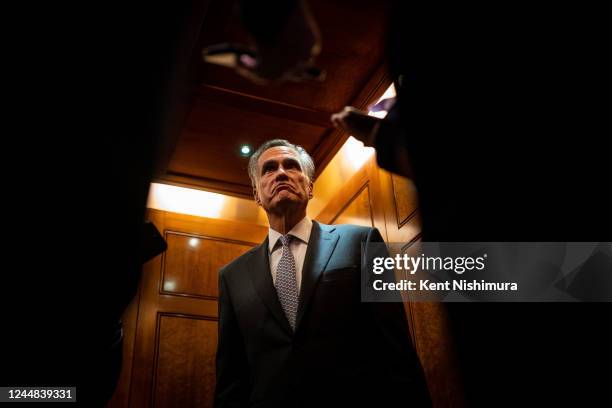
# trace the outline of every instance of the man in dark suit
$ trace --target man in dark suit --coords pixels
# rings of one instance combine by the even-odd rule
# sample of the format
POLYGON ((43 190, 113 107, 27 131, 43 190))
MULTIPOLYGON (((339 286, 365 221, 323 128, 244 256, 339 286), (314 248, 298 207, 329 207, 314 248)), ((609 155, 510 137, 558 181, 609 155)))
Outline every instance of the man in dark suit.
POLYGON ((360 301, 360 272, 362 244, 383 241, 377 229, 348 225, 328 226, 310 220, 306 215, 307 203, 312 196, 314 165, 307 151, 284 140, 272 140, 263 144, 252 156, 249 165, 249 174, 253 183, 255 200, 266 210, 270 226, 269 235, 263 243, 220 270, 219 333, 215 403, 217 407, 239 406, 268 407, 360 406, 366 404, 379 407, 402 406, 430 406, 429 397, 420 365, 411 343, 401 303, 366 303, 360 301))

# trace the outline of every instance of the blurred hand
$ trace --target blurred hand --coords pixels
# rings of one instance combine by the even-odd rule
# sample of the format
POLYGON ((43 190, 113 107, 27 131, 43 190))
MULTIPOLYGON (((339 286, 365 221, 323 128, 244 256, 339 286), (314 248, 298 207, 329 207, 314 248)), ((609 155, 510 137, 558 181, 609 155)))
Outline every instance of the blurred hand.
POLYGON ((331 118, 332 123, 338 128, 346 132, 350 135, 363 142, 365 146, 373 147, 376 134, 381 121, 382 120, 374 116, 370 116, 365 112, 361 111, 353 107, 347 106, 341 111, 332 115, 331 118))
POLYGON ((203 55, 206 62, 217 64, 232 68, 239 74, 258 84, 267 85, 287 81, 324 80, 324 72, 314 66, 314 61, 321 51, 321 40, 318 27, 308 8, 305 0, 299 0, 285 21, 281 21, 282 29, 271 39, 260 39, 253 37, 250 46, 236 45, 229 46, 226 54, 220 54, 218 47, 214 46, 205 49, 203 55))

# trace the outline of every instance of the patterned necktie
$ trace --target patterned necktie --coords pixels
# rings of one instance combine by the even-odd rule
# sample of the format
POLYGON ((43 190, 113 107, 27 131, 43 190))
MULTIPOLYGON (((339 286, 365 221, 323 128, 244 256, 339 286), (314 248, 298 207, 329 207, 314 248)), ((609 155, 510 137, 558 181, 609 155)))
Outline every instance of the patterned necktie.
POLYGON ((275 284, 278 296, 286 316, 293 330, 295 330, 298 302, 298 293, 296 277, 296 271, 295 260, 289 246, 293 237, 289 235, 283 235, 279 238, 282 244, 282 254, 279 262, 277 268, 276 280, 275 284))

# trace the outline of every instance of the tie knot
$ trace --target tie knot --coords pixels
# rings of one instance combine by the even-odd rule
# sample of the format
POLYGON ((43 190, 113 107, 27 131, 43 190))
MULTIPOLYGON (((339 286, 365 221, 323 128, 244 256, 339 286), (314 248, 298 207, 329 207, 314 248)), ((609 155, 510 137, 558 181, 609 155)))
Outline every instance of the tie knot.
POLYGON ((279 238, 283 246, 289 246, 290 243, 293 237, 293 236, 288 234, 286 235, 281 235, 280 238, 279 238))

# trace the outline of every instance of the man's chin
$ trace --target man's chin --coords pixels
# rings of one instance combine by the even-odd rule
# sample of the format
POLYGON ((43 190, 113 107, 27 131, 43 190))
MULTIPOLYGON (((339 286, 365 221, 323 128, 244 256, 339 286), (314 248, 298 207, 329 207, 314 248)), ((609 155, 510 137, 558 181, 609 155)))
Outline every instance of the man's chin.
POLYGON ((299 201, 300 197, 290 189, 286 188, 278 191, 274 194, 273 201, 279 202, 288 201, 299 201))
POLYGON ((289 196, 281 196, 283 197, 278 197, 274 200, 273 205, 277 207, 281 207, 292 206, 300 202, 295 197, 289 196))
POLYGON ((273 212, 284 212, 291 209, 296 208, 300 208, 306 205, 304 202, 293 194, 284 195, 277 197, 271 202, 270 209, 273 212))

